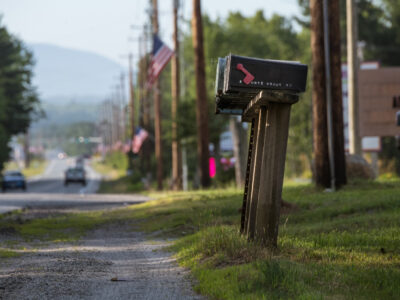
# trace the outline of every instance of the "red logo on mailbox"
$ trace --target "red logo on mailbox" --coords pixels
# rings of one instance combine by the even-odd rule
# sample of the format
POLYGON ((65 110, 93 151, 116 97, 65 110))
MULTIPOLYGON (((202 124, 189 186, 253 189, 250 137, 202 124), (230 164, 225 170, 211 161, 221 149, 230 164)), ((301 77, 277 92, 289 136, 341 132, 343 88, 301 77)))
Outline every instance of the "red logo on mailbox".
POLYGON ((254 79, 255 78, 249 71, 244 68, 243 64, 239 64, 241 63, 237 64, 236 69, 241 71, 246 75, 244 79, 243 78, 243 82, 247 85, 251 83, 254 79))

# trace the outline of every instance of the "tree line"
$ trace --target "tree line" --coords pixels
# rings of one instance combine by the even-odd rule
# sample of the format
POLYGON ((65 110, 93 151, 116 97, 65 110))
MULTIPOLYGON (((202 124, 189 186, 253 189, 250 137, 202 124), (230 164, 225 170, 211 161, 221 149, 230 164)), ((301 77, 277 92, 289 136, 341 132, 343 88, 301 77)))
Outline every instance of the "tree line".
POLYGON ((10 151, 9 143, 12 137, 17 134, 26 133, 32 121, 40 117, 42 113, 37 92, 32 84, 34 61, 32 53, 26 47, 22 41, 10 33, 2 23, 0 17, 0 169, 2 169, 5 162, 9 159, 10 151))
MULTIPOLYGON (((213 145, 211 155, 215 157, 218 169, 219 158, 224 155, 219 148, 222 133, 229 129, 229 116, 215 116, 214 94, 215 74, 218 57, 223 57, 230 53, 247 56, 284 60, 296 60, 311 66, 310 23, 309 0, 298 0, 302 10, 302 17, 288 18, 275 14, 267 18, 262 11, 258 11, 252 16, 244 16, 239 12, 230 12, 226 18, 214 20, 203 14, 206 85, 206 96, 208 107, 209 142, 213 145)), ((400 2, 391 0, 374 1, 370 0, 358 0, 357 4, 358 10, 360 47, 364 60, 377 60, 384 66, 394 66, 400 64, 397 53, 400 41, 400 2)), ((197 142, 198 127, 196 129, 196 93, 195 60, 192 31, 181 29, 180 40, 180 60, 181 82, 180 101, 178 109, 178 139, 182 141, 187 152, 189 175, 192 180, 196 179, 198 167, 197 142)), ((285 173, 289 176, 310 175, 313 156, 313 127, 311 94, 312 86, 310 71, 307 91, 292 111, 285 173)), ((168 66, 161 76, 161 84, 160 88, 162 96, 161 111, 163 127, 163 144, 164 178, 171 176, 171 146, 172 140, 171 129, 171 74, 168 66)), ((346 62, 346 23, 345 0, 340 0, 341 58, 342 62, 346 62)), ((139 65, 139 82, 146 76, 146 64, 143 59, 139 65)), ((189 20, 183 20, 183 24, 189 28, 190 24, 189 20)), ((152 166, 151 170, 155 170, 155 161, 151 160, 152 166)))

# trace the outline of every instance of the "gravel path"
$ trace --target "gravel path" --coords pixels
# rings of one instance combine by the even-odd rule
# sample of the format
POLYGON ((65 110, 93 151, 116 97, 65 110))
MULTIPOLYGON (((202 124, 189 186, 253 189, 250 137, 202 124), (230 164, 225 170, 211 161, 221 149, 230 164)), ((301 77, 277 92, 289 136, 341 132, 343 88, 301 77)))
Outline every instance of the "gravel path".
POLYGON ((130 231, 126 225, 114 225, 106 228, 97 229, 91 233, 78 244, 51 245, 29 252, 18 258, 3 260, 0 264, 0 299, 205 299, 193 292, 188 272, 178 266, 170 254, 161 249, 167 244, 163 242, 151 242, 146 240, 143 234, 130 231))

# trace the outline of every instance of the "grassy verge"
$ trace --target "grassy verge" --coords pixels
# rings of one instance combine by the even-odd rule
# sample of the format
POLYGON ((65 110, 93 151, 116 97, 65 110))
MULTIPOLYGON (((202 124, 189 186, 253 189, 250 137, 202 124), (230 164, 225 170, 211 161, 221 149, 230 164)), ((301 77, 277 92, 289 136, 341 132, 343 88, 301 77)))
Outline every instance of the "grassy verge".
POLYGON ((336 193, 325 193, 307 185, 293 185, 284 187, 284 200, 297 204, 298 210, 286 215, 282 215, 279 238, 279 251, 271 253, 254 243, 249 243, 238 233, 240 217, 238 210, 241 206, 242 192, 232 190, 169 194, 156 201, 143 204, 132 209, 132 215, 143 220, 141 226, 143 230, 160 234, 180 237, 171 248, 176 254, 181 264, 190 268, 199 281, 196 290, 215 299, 318 299, 331 298, 396 299, 400 293, 400 181, 383 181, 352 185, 336 193))
POLYGON ((112 194, 136 193, 144 191, 144 187, 140 179, 133 176, 125 176, 112 180, 106 180, 102 181, 97 192, 99 193, 112 194))
MULTIPOLYGON (((47 166, 48 162, 44 160, 35 160, 37 159, 33 160, 32 161, 29 167, 30 168, 25 168, 21 170, 25 177, 29 178, 30 177, 41 174, 44 172, 47 166)), ((7 171, 8 170, 17 170, 19 169, 18 165, 14 162, 7 162, 4 169, 7 171)))
POLYGON ((104 161, 96 160, 97 161, 93 161, 91 165, 95 171, 103 175, 108 179, 106 180, 116 180, 124 176, 126 172, 126 170, 124 170, 116 168, 112 165, 108 164, 104 161))
POLYGON ((7 249, 1 249, 0 247, 0 258, 7 258, 18 257, 20 254, 14 251, 7 249))
POLYGON ((126 171, 128 167, 128 162, 127 155, 123 153, 119 152, 112 152, 106 155, 105 160, 96 159, 92 161, 92 166, 98 173, 102 174, 104 178, 99 187, 98 193, 134 193, 139 192, 144 190, 143 186, 140 176, 137 174, 130 175, 126 175, 126 171))
POLYGON ((40 215, 31 214, 29 211, 25 212, 15 212, 9 215, 3 215, 0 219, 0 232, 6 234, 9 238, 0 243, 0 246, 11 245, 18 247, 20 242, 34 242, 38 241, 47 242, 72 242, 77 240, 90 229, 110 221, 111 219, 101 211, 96 211, 80 213, 58 214, 48 215, 37 213, 40 215))
POLYGON ((115 180, 120 178, 126 175, 126 171, 128 167, 128 159, 126 154, 118 151, 114 151, 107 153, 103 160, 99 157, 92 160, 92 167, 99 173, 105 176, 109 180, 115 180))

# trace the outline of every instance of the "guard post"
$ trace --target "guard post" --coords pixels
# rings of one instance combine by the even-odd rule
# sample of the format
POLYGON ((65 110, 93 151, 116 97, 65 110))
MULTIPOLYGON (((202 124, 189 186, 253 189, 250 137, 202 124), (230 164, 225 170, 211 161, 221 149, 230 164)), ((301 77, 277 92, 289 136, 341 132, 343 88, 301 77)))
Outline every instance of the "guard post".
POLYGON ((251 129, 249 141, 248 156, 241 220, 241 232, 251 240, 256 240, 268 247, 275 248, 277 245, 277 241, 286 153, 291 105, 299 100, 298 94, 305 91, 307 74, 307 66, 296 62, 268 60, 231 55, 218 59, 216 86, 216 114, 242 115, 242 122, 251 122, 251 129))

